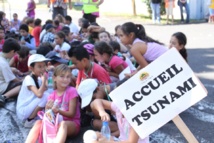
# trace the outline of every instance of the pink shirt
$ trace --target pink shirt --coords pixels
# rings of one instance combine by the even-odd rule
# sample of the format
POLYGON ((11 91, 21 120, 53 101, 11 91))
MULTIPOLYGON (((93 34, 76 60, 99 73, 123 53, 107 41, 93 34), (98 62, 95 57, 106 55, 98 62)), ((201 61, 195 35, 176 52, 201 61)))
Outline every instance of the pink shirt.
MULTIPOLYGON (((120 133, 119 139, 122 141, 127 141, 130 133, 130 130, 131 126, 125 118, 124 118, 122 113, 121 112, 113 102, 111 104, 111 108, 116 114, 117 123, 120 133)), ((149 137, 147 137, 144 139, 139 138, 138 143, 149 143, 149 137)))
POLYGON ((114 71, 116 70, 114 69, 120 65, 122 65, 124 69, 129 65, 124 61, 123 62, 123 58, 122 60, 121 58, 117 56, 113 56, 110 61, 109 64, 110 68, 114 71))
MULTIPOLYGON (((66 93, 62 93, 64 94, 60 96, 57 95, 57 91, 55 89, 54 91, 48 98, 48 100, 58 100, 59 104, 60 106, 61 104, 61 109, 65 111, 69 111, 69 104, 70 100, 71 100, 76 97, 78 97, 78 94, 75 88, 73 87, 67 87, 67 88, 65 92, 66 93), (64 97, 64 102, 62 102, 63 100, 63 95, 64 97)), ((63 115, 63 120, 67 120, 72 121, 78 124, 79 126, 80 124, 80 104, 78 100, 77 99, 76 113, 74 117, 73 118, 69 117, 71 118, 65 117, 63 115)))

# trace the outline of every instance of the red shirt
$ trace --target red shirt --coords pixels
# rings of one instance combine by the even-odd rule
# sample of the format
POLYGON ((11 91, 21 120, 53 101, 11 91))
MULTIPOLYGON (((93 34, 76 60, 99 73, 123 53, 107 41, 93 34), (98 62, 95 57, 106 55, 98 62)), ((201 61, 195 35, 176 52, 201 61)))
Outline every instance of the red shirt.
POLYGON ((108 73, 107 74, 106 70, 99 65, 95 63, 92 64, 93 68, 91 69, 92 70, 88 72, 88 75, 85 74, 84 70, 79 71, 77 78, 76 85, 78 86, 82 80, 86 79, 87 78, 93 78, 98 80, 100 84, 106 83, 105 84, 111 83, 111 80, 108 73))
POLYGON ((27 72, 28 72, 28 68, 27 64, 29 56, 28 55, 27 59, 20 62, 17 54, 16 56, 15 54, 14 59, 15 67, 20 71, 24 73, 27 72))
POLYGON ((40 34, 42 29, 41 26, 37 26, 33 29, 32 34, 32 36, 34 36, 36 44, 36 47, 38 47, 40 43, 40 38, 39 40, 40 34))

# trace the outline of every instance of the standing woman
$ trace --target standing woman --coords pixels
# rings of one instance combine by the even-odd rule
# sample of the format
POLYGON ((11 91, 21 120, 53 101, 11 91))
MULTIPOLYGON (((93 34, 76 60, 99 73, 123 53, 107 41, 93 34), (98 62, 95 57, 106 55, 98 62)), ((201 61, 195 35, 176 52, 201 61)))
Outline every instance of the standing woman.
POLYGON ((34 1, 35 0, 31 0, 28 2, 27 11, 26 9, 27 15, 27 16, 33 18, 34 19, 35 17, 35 13, 36 5, 34 1))
POLYGON ((128 23, 124 23, 120 29, 118 29, 118 33, 121 41, 124 45, 128 45, 130 48, 130 52, 131 54, 135 59, 139 66, 136 71, 136 72, 143 68, 156 59, 168 50, 168 48, 166 47, 161 43, 147 36, 144 27, 141 25, 135 25, 135 24, 131 22, 126 22, 128 23))
POLYGON ((151 0, 150 7, 151 5, 152 13, 152 18, 154 25, 156 23, 160 24, 160 8, 161 0, 151 0))

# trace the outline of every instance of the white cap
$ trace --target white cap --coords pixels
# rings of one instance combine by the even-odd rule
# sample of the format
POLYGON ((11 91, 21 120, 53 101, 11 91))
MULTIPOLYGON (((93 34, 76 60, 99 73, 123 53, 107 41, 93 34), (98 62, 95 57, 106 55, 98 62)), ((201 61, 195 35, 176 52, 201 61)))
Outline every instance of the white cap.
POLYGON ((90 143, 97 140, 97 136, 95 131, 91 130, 89 130, 85 132, 83 136, 83 139, 84 143, 90 143))
POLYGON ((50 59, 44 57, 43 55, 39 54, 34 54, 30 56, 28 60, 28 66, 29 66, 33 63, 38 62, 49 61, 50 59))
POLYGON ((79 86, 77 91, 78 91, 79 96, 80 96, 82 101, 81 104, 81 108, 83 108, 87 106, 91 101, 93 94, 94 90, 97 88, 98 84, 96 80, 94 79, 86 79, 82 81, 79 86))

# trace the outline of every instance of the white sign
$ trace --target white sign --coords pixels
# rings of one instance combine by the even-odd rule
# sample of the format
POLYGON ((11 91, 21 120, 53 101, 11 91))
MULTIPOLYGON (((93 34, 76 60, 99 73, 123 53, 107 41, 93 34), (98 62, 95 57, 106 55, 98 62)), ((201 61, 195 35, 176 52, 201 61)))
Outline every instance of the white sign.
POLYGON ((110 93, 110 97, 120 110, 131 125, 142 139, 146 137, 153 132, 165 124, 179 114, 188 108, 202 99, 207 95, 207 91, 195 75, 184 59, 180 55, 174 47, 168 51, 157 59, 141 70, 131 78, 120 86, 110 93))

